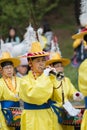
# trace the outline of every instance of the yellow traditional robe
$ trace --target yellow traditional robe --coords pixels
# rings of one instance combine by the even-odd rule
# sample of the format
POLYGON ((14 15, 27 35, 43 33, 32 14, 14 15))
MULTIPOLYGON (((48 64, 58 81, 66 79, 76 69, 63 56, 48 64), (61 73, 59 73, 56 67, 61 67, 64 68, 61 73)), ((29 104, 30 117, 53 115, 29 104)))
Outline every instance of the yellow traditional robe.
MULTIPOLYGON (((62 81, 62 83, 61 85, 61 81, 57 81, 57 88, 54 88, 54 101, 55 99, 58 103, 58 106, 62 107, 61 106, 63 105, 62 100, 62 90, 63 88, 64 96, 64 102, 66 102, 68 100, 73 98, 73 94, 76 92, 78 92, 71 82, 69 78, 65 77, 62 81)), ((74 130, 74 128, 75 127, 71 126, 66 125, 68 126, 64 125, 63 125, 62 124, 63 130, 74 130)), ((54 83, 56 83, 55 81, 54 83)))
MULTIPOLYGON (((16 90, 16 94, 13 93, 7 86, 4 80, 3 79, 2 77, 0 80, 0 100, 2 101, 7 100, 14 101, 18 101, 19 99, 17 96, 17 95, 19 91, 20 82, 20 78, 17 77, 16 79, 17 85, 16 90)), ((10 127, 7 126, 4 116, 0 108, 0 130, 14 130, 14 128, 10 127)), ((15 83, 13 85, 15 88, 15 83)))
MULTIPOLYGON (((48 76, 46 76, 43 74, 40 76, 35 80, 31 71, 30 71, 27 76, 23 77, 21 83, 19 94, 20 98, 25 102, 27 103, 40 105, 46 103, 47 103, 48 100, 52 98, 53 92, 53 87, 56 87, 53 84, 53 80, 48 76)), ((44 109, 34 110, 24 109, 21 116, 21 130, 62 130, 61 126, 58 122, 58 119, 56 115, 51 108, 46 108, 48 109, 44 109)))
MULTIPOLYGON (((82 92, 85 97, 87 97, 87 59, 83 62, 82 63, 79 68, 79 72, 78 81, 80 91, 82 92)), ((87 107, 84 113, 81 125, 81 130, 87 130, 87 107)))
POLYGON ((58 83, 54 82, 56 87, 56 83, 57 85, 56 89, 54 86, 54 91, 55 97, 54 95, 54 100, 58 101, 58 103, 61 107, 62 105, 62 101, 61 103, 62 99, 62 89, 63 89, 64 95, 64 102, 73 98, 73 94, 76 92, 78 92, 71 82, 69 78, 65 77, 62 81, 62 83, 61 85, 61 81, 57 81, 57 82, 58 83), (61 98, 59 98, 60 96, 61 98))

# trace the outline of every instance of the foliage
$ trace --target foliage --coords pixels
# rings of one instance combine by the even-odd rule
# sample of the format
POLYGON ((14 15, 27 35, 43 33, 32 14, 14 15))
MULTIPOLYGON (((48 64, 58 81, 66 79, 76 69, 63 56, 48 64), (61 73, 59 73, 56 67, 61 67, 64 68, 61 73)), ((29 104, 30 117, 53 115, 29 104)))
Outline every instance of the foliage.
POLYGON ((32 22, 33 21, 32 18, 34 19, 35 16, 36 21, 40 21, 45 14, 50 11, 54 8, 57 7, 58 3, 59 0, 0 0, 0 34, 3 35, 7 35, 8 29, 9 26, 13 26, 17 28, 19 34, 23 35, 25 27, 28 26, 29 22, 32 22))

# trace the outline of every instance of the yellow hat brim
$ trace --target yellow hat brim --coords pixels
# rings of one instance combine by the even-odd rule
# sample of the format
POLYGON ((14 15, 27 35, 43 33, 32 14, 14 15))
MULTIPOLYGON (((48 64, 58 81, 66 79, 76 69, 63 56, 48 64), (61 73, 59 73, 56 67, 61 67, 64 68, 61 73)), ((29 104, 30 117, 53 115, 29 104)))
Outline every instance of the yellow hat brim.
POLYGON ((64 66, 68 65, 70 62, 70 60, 68 59, 63 58, 59 59, 55 59, 49 60, 46 62, 46 65, 49 65, 56 62, 61 62, 63 65, 64 66))
POLYGON ((6 59, 1 59, 0 62, 0 64, 6 61, 11 61, 13 63, 14 67, 18 67, 16 66, 20 65, 20 60, 17 58, 4 58, 6 59))
POLYGON ((87 31, 83 32, 81 32, 76 34, 72 36, 72 39, 83 39, 84 35, 87 34, 87 31))
POLYGON ((75 41, 73 43, 73 47, 74 49, 78 47, 81 43, 82 39, 75 39, 75 41))

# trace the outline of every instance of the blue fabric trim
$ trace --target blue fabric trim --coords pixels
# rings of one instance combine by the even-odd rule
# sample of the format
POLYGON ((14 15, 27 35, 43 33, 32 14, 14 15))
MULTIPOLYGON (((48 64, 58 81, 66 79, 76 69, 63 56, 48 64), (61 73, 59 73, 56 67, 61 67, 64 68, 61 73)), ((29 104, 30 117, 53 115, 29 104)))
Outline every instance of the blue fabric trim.
POLYGON ((4 108, 3 107, 2 111, 5 118, 7 122, 7 124, 11 124, 12 120, 13 120, 13 116, 11 110, 7 108, 8 109, 4 108))
POLYGON ((12 121, 13 117, 11 110, 7 108, 14 107, 19 107, 20 106, 19 101, 15 101, 17 102, 6 100, 8 101, 2 101, 0 102, 1 104, 2 111, 7 122, 9 125, 12 121))
POLYGON ((0 104, 1 102, 1 107, 4 108, 15 107, 19 107, 20 105, 19 101, 14 102, 16 101, 12 101, 6 100, 8 101, 1 101, 0 104))
POLYGON ((85 102, 85 107, 87 110, 87 96, 84 98, 85 102))
POLYGON ((59 123, 63 123, 61 122, 63 121, 61 115, 62 108, 60 108, 56 106, 55 107, 56 102, 51 100, 49 100, 48 103, 45 103, 41 105, 32 104, 24 102, 24 109, 32 110, 36 110, 43 109, 52 108, 56 115, 57 115, 59 123))
POLYGON ((24 109, 34 110, 37 109, 38 110, 39 109, 43 109, 50 108, 50 105, 46 103, 45 103, 41 105, 32 104, 24 102, 24 109))
POLYGON ((57 103, 54 101, 50 100, 49 99, 48 104, 50 104, 50 106, 53 110, 57 116, 58 118, 58 122, 60 123, 64 122, 63 121, 61 114, 63 111, 63 109, 58 107, 59 106, 54 105, 57 103))

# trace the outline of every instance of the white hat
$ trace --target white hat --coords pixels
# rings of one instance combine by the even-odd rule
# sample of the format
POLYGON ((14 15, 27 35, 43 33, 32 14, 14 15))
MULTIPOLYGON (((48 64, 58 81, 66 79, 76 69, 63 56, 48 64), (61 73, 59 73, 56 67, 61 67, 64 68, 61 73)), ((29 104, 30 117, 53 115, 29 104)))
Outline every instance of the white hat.
POLYGON ((20 56, 20 61, 21 61, 20 65, 28 65, 27 56, 27 54, 20 56))
POLYGON ((28 62, 26 57, 23 57, 21 58, 20 59, 21 62, 20 65, 28 65, 28 62))

